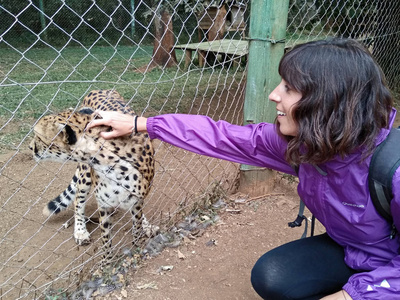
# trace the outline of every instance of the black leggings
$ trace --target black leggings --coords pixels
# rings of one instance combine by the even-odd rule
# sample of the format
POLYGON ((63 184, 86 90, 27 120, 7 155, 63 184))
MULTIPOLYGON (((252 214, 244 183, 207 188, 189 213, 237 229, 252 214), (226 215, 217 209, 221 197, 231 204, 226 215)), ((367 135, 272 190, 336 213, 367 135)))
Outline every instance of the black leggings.
POLYGON ((285 244, 266 253, 258 260, 253 268, 251 276, 251 280, 254 290, 264 299, 272 300, 297 299, 319 299, 322 297, 339 291, 348 280, 350 276, 358 272, 348 267, 344 261, 344 251, 342 247, 336 243, 326 234, 316 236, 298 240, 285 244))

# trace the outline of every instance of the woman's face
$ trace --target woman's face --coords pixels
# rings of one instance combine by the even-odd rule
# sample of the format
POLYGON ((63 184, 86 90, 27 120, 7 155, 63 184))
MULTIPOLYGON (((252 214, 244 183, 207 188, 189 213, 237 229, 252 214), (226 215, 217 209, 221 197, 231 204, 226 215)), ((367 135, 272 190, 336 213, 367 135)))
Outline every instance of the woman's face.
POLYGON ((277 120, 279 123, 279 129, 283 135, 292 136, 296 136, 298 133, 298 127, 297 123, 293 120, 292 115, 292 109, 295 103, 296 103, 302 98, 302 94, 292 89, 290 85, 282 79, 279 85, 270 93, 269 98, 272 101, 276 103, 277 115, 277 120))

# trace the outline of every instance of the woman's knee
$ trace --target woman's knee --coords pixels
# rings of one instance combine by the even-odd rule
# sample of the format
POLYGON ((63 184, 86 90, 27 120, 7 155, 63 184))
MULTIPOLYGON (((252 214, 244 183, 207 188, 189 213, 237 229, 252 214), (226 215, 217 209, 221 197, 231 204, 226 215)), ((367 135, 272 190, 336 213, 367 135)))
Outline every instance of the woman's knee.
POLYGON ((337 290, 342 286, 355 271, 346 266, 344 259, 344 255, 343 248, 330 239, 328 235, 325 234, 304 239, 293 241, 273 249, 261 256, 254 266, 251 275, 251 282, 256 292, 265 299, 302 299, 321 294, 326 294, 326 291, 337 290))
POLYGON ((279 258, 275 257, 269 252, 260 257, 254 266, 251 272, 251 282, 254 289, 262 298, 267 299, 285 299, 284 295, 283 295, 286 289, 285 286, 286 281, 283 273, 282 275, 282 270, 284 273, 284 268, 282 269, 283 265, 279 262, 279 258))

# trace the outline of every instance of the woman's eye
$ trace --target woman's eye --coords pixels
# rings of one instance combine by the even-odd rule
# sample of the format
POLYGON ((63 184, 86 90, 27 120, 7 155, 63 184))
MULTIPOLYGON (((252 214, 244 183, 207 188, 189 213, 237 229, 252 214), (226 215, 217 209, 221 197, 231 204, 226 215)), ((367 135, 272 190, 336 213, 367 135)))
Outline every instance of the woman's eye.
POLYGON ((285 87, 285 91, 288 92, 292 89, 287 85, 283 86, 285 87))

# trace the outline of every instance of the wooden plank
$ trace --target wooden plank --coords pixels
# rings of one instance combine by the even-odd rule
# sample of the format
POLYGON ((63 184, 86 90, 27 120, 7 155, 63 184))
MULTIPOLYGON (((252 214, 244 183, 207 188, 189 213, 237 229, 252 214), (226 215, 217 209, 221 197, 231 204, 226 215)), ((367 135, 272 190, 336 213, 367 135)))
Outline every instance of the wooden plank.
POLYGON ((248 54, 248 41, 238 40, 228 40, 225 39, 221 40, 217 40, 208 42, 196 43, 177 45, 173 48, 177 49, 188 50, 186 49, 197 50, 201 50, 206 52, 221 53, 230 54, 232 55, 243 56, 248 54))
POLYGON ((218 53, 222 53, 234 55, 241 56, 247 55, 248 51, 248 43, 247 41, 235 40, 216 40, 216 41, 201 43, 198 47, 198 49, 210 52, 218 53))
MULTIPOLYGON (((217 41, 197 43, 183 44, 174 46, 175 49, 188 50, 200 50, 221 53, 232 54, 240 56, 248 54, 249 50, 249 42, 242 40, 215 40, 217 41)), ((331 36, 308 36, 303 38, 291 39, 285 43, 285 49, 289 49, 296 45, 311 41, 317 40, 324 39, 331 36)))

